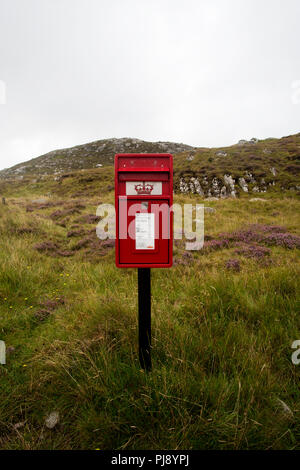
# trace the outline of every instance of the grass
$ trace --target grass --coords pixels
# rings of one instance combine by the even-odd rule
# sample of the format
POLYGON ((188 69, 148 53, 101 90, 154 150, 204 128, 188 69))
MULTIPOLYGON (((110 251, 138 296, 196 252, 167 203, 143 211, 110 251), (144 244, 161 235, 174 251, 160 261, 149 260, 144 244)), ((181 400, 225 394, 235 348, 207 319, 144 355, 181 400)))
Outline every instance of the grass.
MULTIPOLYGON (((98 198, 92 194, 76 198, 54 196, 48 199, 53 205, 26 211, 38 192, 17 194, 0 207, 0 337, 10 349, 5 366, 0 366, 1 399, 0 406, 0 449, 300 449, 300 400, 299 381, 300 367, 291 364, 292 342, 300 337, 299 308, 299 250, 275 246, 270 247, 269 263, 235 254, 234 246, 207 253, 195 251, 187 261, 167 270, 152 270, 153 370, 149 375, 140 369, 137 351, 137 271, 133 269, 117 269, 114 264, 114 249, 103 249, 91 256, 88 247, 72 251, 76 240, 66 235, 82 214, 95 213, 98 202, 113 202, 113 192, 104 192, 98 198), (61 221, 50 217, 55 210, 75 207, 79 202, 84 208, 67 217, 64 227, 57 224, 61 221), (63 250, 72 252, 71 256, 60 256, 54 251, 38 251, 33 247, 48 240, 58 244, 63 250), (52 431, 45 427, 45 418, 53 411, 59 411, 60 421, 52 431), (226 269, 226 262, 233 257, 239 261, 240 272, 226 269)), ((241 229, 251 223, 282 225, 293 234, 300 234, 299 202, 296 198, 273 195, 264 202, 250 202, 248 197, 208 202, 217 212, 205 214, 205 236, 211 237, 241 229)), ((184 246, 179 241, 174 248, 175 260, 183 260, 184 246)), ((196 202, 196 198, 183 195, 175 197, 175 203, 196 202)), ((95 228, 95 224, 78 224, 86 231, 95 228)))

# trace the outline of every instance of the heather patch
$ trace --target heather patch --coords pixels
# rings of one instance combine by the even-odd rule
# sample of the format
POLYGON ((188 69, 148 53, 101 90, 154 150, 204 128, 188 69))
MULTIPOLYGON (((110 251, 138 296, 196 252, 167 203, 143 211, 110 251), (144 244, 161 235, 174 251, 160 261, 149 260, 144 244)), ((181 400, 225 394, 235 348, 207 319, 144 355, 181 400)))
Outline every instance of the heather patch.
POLYGON ((73 250, 76 251, 77 251, 88 246, 91 242, 90 238, 86 237, 87 238, 81 239, 77 244, 73 246, 73 250))
POLYGON ((73 207, 71 208, 70 208, 62 210, 58 210, 54 212, 50 215, 50 218, 53 220, 60 219, 69 215, 77 214, 81 213, 80 212, 79 208, 73 207))
POLYGON ((279 231, 282 227, 275 227, 269 226, 269 230, 267 226, 263 226, 263 229, 256 227, 250 226, 248 230, 237 231, 230 234, 222 234, 219 236, 223 239, 227 239, 232 242, 242 242, 247 244, 251 244, 253 242, 276 246, 281 246, 285 248, 291 249, 300 247, 300 236, 289 233, 284 228, 283 231, 279 231))
POLYGON ((86 208, 86 205, 81 201, 78 201, 74 202, 69 202, 64 204, 64 207, 67 209, 75 209, 82 210, 86 208))
POLYGON ((77 223, 83 223, 90 224, 99 222, 101 219, 101 217, 91 214, 87 214, 83 215, 74 221, 77 223))
POLYGON ((57 244, 51 241, 44 241, 44 242, 36 244, 33 248, 38 251, 41 252, 51 253, 54 252, 59 248, 57 244))
POLYGON ((106 240, 104 240, 99 243, 101 243, 101 247, 108 248, 114 248, 115 246, 115 241, 110 239, 106 240))
POLYGON ((69 257, 74 255, 74 252, 70 250, 66 250, 62 247, 56 242, 48 241, 44 241, 44 242, 36 244, 33 248, 41 253, 48 254, 46 255, 57 257, 55 256, 69 257))
POLYGON ((61 227, 66 228, 67 224, 69 220, 68 216, 66 219, 63 219, 59 221, 56 221, 55 224, 61 227))
POLYGON ((57 250, 56 253, 59 256, 65 257, 69 257, 74 255, 74 252, 69 250, 57 250))
POLYGON ((285 227, 274 225, 251 224, 247 229, 228 233, 220 233, 216 239, 206 241, 204 244, 204 249, 211 251, 223 248, 228 248, 232 246, 249 245, 251 246, 247 249, 243 248, 240 249, 240 254, 249 255, 249 257, 253 257, 260 258, 266 255, 267 251, 262 247, 259 248, 259 244, 270 246, 279 246, 290 249, 300 248, 300 236, 289 233, 285 227))
POLYGON ((174 240, 174 246, 177 248, 182 248, 183 246, 183 241, 181 240, 174 240))
POLYGON ((47 299, 40 304, 41 308, 36 311, 34 315, 37 320, 39 321, 43 321, 53 313, 59 306, 64 305, 65 301, 62 297, 58 297, 60 298, 52 299, 47 299))
POLYGON ((48 209, 48 208, 57 206, 62 205, 62 201, 50 201, 36 202, 32 201, 30 205, 29 203, 26 207, 26 212, 32 212, 35 210, 39 210, 48 209))
POLYGON ((281 246, 285 248, 291 249, 300 248, 300 236, 295 235, 288 233, 272 233, 274 234, 269 234, 265 236, 264 241, 265 244, 273 246, 281 246))
POLYGON ((72 230, 67 233, 67 236, 68 238, 81 236, 84 235, 85 231, 82 229, 78 229, 80 230, 72 230))
POLYGON ((182 265, 187 266, 192 264, 194 259, 192 253, 188 251, 186 251, 182 254, 181 258, 177 257, 174 258, 173 263, 174 266, 178 265, 182 265))
POLYGON ((38 234, 41 235, 44 233, 36 227, 24 226, 20 226, 22 227, 11 227, 9 231, 11 233, 17 235, 38 234))
POLYGON ((57 308, 65 303, 65 300, 61 297, 57 297, 59 298, 51 299, 50 298, 43 301, 40 305, 45 308, 51 311, 55 310, 57 308))
POLYGON ((230 240, 225 238, 220 238, 222 239, 215 239, 209 240, 204 242, 204 246, 203 247, 205 251, 212 251, 225 248, 228 248, 230 243, 230 240))
POLYGON ((104 240, 100 240, 96 235, 95 230, 91 230, 85 237, 77 242, 71 249, 75 251, 84 250, 84 255, 87 260, 92 261, 98 257, 98 256, 102 257, 106 254, 108 250, 112 249, 115 245, 115 241, 110 239, 104 240))
POLYGON ((275 225, 255 224, 252 224, 250 225, 251 229, 261 232, 268 233, 275 233, 273 232, 279 233, 277 232, 282 233, 287 231, 286 227, 275 225))
POLYGON ((93 260, 100 256, 104 256, 109 250, 115 246, 115 241, 110 239, 105 240, 101 240, 97 237, 95 229, 86 231, 83 229, 78 228, 78 229, 69 231, 66 235, 66 241, 60 240, 46 240, 33 246, 34 249, 42 253, 52 257, 69 257, 74 256, 76 252, 83 251, 84 255, 87 260, 93 260), (67 240, 78 237, 84 237, 73 243, 71 243, 67 240))
POLYGON ((235 259, 230 259, 226 261, 225 265, 226 269, 231 270, 237 272, 241 271, 240 264, 239 260, 235 259))
POLYGON ((267 248, 263 246, 257 245, 244 245, 246 246, 242 246, 235 250, 235 253, 244 256, 248 258, 253 258, 260 259, 266 256, 270 255, 270 249, 267 248))

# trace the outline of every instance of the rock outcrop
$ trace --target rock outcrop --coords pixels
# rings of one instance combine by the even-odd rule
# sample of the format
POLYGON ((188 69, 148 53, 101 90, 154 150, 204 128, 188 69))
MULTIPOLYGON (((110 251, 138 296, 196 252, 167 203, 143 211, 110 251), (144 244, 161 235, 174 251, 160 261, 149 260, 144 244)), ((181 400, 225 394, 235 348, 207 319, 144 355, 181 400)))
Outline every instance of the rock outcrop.
MULTIPOLYGON (((187 194, 189 193, 193 194, 197 194, 205 198, 213 198, 215 199, 231 197, 236 197, 242 193, 266 193, 268 188, 265 178, 256 179, 252 173, 248 171, 246 171, 243 177, 236 178, 230 174, 224 174, 222 178, 214 177, 210 180, 207 176, 199 176, 181 175, 179 179, 179 184, 175 184, 175 191, 187 194)), ((273 176, 277 174, 274 167, 269 170, 273 176)), ((277 184, 274 179, 273 181, 269 183, 269 187, 273 187, 277 184)))

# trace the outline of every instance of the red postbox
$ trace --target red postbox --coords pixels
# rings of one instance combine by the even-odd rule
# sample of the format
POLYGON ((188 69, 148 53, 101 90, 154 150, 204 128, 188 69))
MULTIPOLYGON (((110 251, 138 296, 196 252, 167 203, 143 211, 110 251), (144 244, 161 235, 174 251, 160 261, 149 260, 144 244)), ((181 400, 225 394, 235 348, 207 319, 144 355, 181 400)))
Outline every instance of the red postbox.
POLYGON ((115 197, 116 219, 116 266, 126 268, 130 267, 145 268, 156 267, 160 268, 172 266, 173 238, 173 215, 171 209, 173 202, 173 157, 169 154, 116 154, 115 159, 115 197))

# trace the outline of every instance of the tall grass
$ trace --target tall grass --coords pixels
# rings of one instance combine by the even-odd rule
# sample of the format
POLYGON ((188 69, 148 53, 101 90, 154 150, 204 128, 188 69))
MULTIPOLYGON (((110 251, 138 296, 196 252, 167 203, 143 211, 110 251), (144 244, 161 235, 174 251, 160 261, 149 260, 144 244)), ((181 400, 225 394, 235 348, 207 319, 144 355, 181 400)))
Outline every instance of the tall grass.
MULTIPOLYGON (((135 269, 118 270, 114 265, 114 253, 112 249, 97 262, 88 262, 80 252, 70 258, 54 257, 36 251, 33 245, 46 239, 65 240, 67 229, 58 226, 50 219, 27 213, 24 206, 8 202, 8 206, 0 206, 0 338, 6 342, 7 348, 14 348, 7 357, 7 364, 0 367, 0 448, 5 449, 284 449, 299 448, 300 428, 299 412, 300 408, 299 376, 300 368, 291 363, 291 343, 300 337, 299 308, 299 259, 297 251, 271 247, 272 264, 264 265, 252 259, 240 257, 241 272, 226 270, 224 262, 233 256, 233 248, 225 249, 207 254, 194 253, 189 265, 179 264, 168 270, 152 270, 153 371, 147 374, 140 369, 137 352, 137 274, 135 269), (63 299, 46 318, 41 319, 36 314, 48 299, 63 299), (52 430, 45 428, 45 417, 53 410, 60 412, 60 423, 52 430), (19 229, 25 226, 34 228, 31 233, 20 233, 19 229)), ((246 199, 212 202, 217 212, 206 215, 206 234, 211 235, 244 227, 248 223, 276 223, 295 233, 299 230, 299 202, 293 199, 275 199, 263 204, 251 203, 246 199)), ((186 196, 180 196, 176 202, 193 202, 186 196)), ((86 205, 89 212, 95 202, 92 198, 86 205)), ((41 213, 46 216, 52 211, 47 209, 41 213)), ((180 257, 180 249, 175 248, 176 256, 180 257)))

